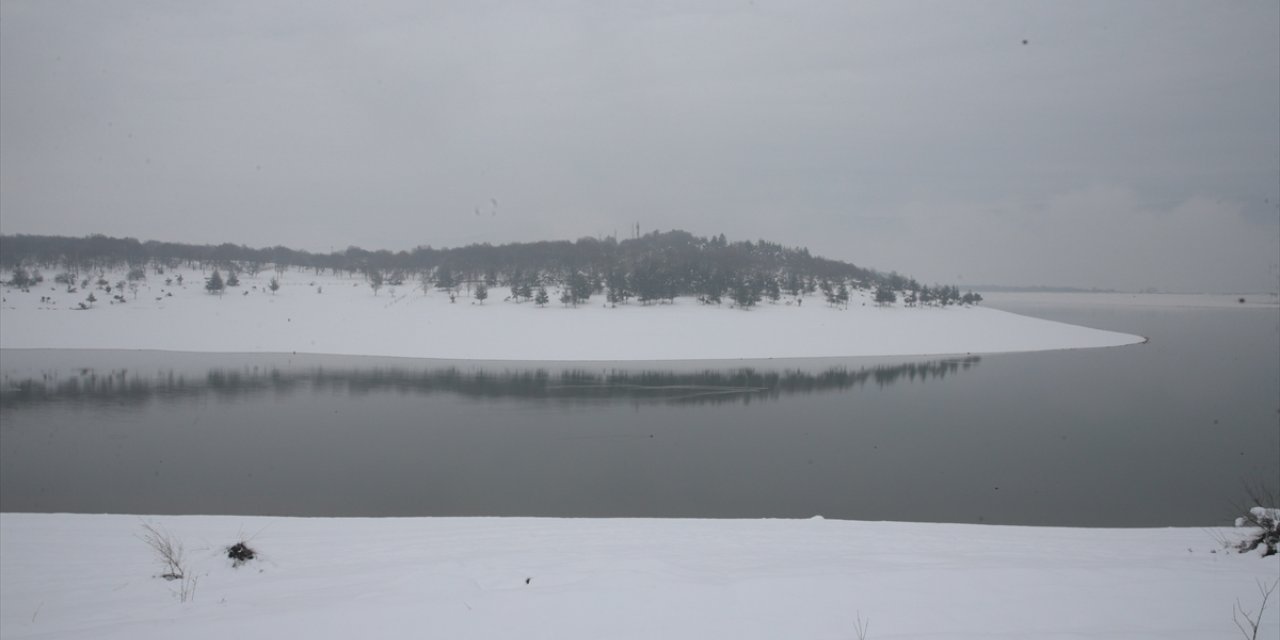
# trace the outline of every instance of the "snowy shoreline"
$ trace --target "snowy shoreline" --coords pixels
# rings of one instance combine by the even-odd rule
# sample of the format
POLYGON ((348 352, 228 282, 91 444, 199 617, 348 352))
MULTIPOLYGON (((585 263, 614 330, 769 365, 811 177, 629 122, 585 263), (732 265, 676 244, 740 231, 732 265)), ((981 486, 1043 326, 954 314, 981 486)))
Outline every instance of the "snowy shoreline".
MULTIPOLYGON (((186 270, 181 285, 163 283, 179 273, 151 274, 134 289, 69 293, 47 280, 26 292, 6 286, 0 308, 0 349, 114 349, 245 353, 298 353, 470 360, 554 362, 732 360, 882 356, 937 356, 1106 347, 1140 343, 1143 337, 1043 320, 983 307, 909 308, 902 305, 877 306, 867 291, 855 291, 847 308, 830 308, 817 296, 762 304, 745 311, 727 305, 705 305, 685 297, 668 304, 608 306, 599 295, 577 308, 511 301, 505 288, 494 287, 487 301, 476 301, 463 291, 452 302, 447 293, 410 284, 373 291, 363 277, 291 271, 240 275, 240 285, 215 296, 204 291, 205 272, 186 270), (78 309, 89 292, 96 295, 91 309, 78 309), (268 291, 271 278, 279 277, 280 291, 268 291)), ((107 282, 124 281, 123 273, 107 274, 107 282)))
MULTIPOLYGON (((1235 638, 1232 605, 1258 611, 1257 581, 1270 584, 1280 570, 1280 560, 1225 550, 1220 542, 1241 536, 1230 528, 1096 529, 812 520, 687 520, 488 518, 316 518, 30 514, 0 513, 0 636, 73 638, 378 637, 594 638, 855 638, 858 619, 868 624, 867 638, 1056 638, 1235 638), (148 523, 185 544, 187 573, 198 580, 187 603, 175 596, 178 584, 157 577, 165 568, 139 537, 148 523), (260 555, 235 569, 225 549, 243 539, 260 555)), ((1273 602, 1265 612, 1261 638, 1280 628, 1280 608, 1273 602)))

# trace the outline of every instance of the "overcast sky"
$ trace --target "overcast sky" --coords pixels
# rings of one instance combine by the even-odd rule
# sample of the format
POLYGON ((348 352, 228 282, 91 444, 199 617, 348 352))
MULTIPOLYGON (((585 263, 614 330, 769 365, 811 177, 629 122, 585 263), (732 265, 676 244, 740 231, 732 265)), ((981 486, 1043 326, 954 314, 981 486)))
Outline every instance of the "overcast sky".
POLYGON ((1273 291, 1280 287, 1280 2, 802 2, 771 0, 694 3, 370 2, 4 2, 0 2, 0 231, 291 247, 325 251, 353 246, 390 249, 600 236, 676 228, 738 240, 766 239, 930 282, 1064 285, 1127 289, 1273 291))

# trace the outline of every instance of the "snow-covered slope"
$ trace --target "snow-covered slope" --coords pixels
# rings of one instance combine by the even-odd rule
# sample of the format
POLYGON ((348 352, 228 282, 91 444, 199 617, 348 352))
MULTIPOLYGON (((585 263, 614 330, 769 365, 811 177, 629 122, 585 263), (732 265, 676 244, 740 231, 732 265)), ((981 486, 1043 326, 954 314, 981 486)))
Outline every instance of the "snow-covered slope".
MULTIPOLYGON (((575 309, 553 302, 542 308, 532 303, 504 301, 509 291, 496 287, 482 304, 462 293, 453 303, 445 293, 412 283, 374 292, 363 278, 291 271, 280 277, 281 290, 269 293, 267 285, 274 272, 240 276, 241 285, 218 296, 204 291, 204 273, 184 271, 184 285, 163 283, 177 274, 149 275, 136 292, 124 291, 125 303, 113 302, 107 292, 94 291, 97 301, 89 310, 76 309, 88 293, 83 289, 72 295, 50 281, 24 292, 6 286, 0 306, 0 348, 150 349, 217 352, 287 352, 498 360, 673 360, 985 353, 1113 346, 1141 342, 1141 337, 1035 319, 987 308, 916 308, 876 306, 865 292, 856 292, 847 310, 829 307, 812 294, 799 303, 763 303, 749 311, 678 298, 674 304, 628 304, 608 309, 599 295, 575 309)), ((110 283, 125 279, 118 273, 106 275, 110 283)))
MULTIPOLYGON (((1256 616, 1261 602, 1257 581, 1268 585, 1280 575, 1280 558, 1223 551, 1219 539, 1241 535, 1233 529, 1145 529, 1105 530, 801 520, 322 519, 0 514, 0 637, 17 638, 504 638, 573 640, 611 638, 757 638, 856 639, 860 617, 870 638, 1049 638, 1226 640, 1241 637, 1231 618, 1236 603, 1256 616), (185 543, 189 576, 196 577, 194 596, 183 604, 174 594, 178 584, 158 578, 164 568, 140 538, 146 521, 185 543), (244 536, 261 557, 234 569, 224 550, 244 536)), ((1268 606, 1258 638, 1275 638, 1280 631, 1280 601, 1268 606)))

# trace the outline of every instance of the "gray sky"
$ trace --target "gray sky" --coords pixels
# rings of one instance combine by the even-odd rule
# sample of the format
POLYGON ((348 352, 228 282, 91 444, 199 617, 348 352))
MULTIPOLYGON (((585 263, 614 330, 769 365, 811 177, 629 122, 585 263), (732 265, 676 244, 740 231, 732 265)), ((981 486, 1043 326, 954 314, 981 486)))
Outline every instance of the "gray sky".
POLYGON ((0 2, 0 230, 4 233, 103 234, 175 241, 287 246, 325 251, 355 244, 372 250, 568 238, 670 229, 807 246, 817 254, 916 276, 925 282, 1048 284, 1129 289, 1275 291, 1280 284, 1280 2, 801 2, 770 0, 695 3, 361 2, 4 2, 0 2))

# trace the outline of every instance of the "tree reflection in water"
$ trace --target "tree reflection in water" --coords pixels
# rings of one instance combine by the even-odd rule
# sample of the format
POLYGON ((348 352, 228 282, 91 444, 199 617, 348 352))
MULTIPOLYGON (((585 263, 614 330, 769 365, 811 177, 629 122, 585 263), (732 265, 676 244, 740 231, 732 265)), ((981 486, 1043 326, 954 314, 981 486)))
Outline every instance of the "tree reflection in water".
POLYGON ((6 375, 0 388, 0 407, 9 410, 50 403, 79 403, 90 405, 139 406, 153 401, 170 402, 212 397, 231 399, 269 393, 288 394, 301 392, 360 395, 378 393, 419 394, 451 393, 470 398, 546 400, 568 402, 618 401, 711 404, 775 399, 783 395, 851 391, 872 383, 876 388, 904 381, 920 381, 944 377, 977 366, 980 356, 965 357, 853 368, 842 366, 814 372, 791 369, 768 371, 749 367, 685 372, 656 370, 595 372, 585 369, 550 370, 543 368, 516 369, 379 367, 363 368, 336 368, 319 366, 298 370, 273 367, 213 368, 203 377, 169 371, 147 376, 126 369, 100 370, 82 369, 67 375, 52 373, 20 378, 6 375))

